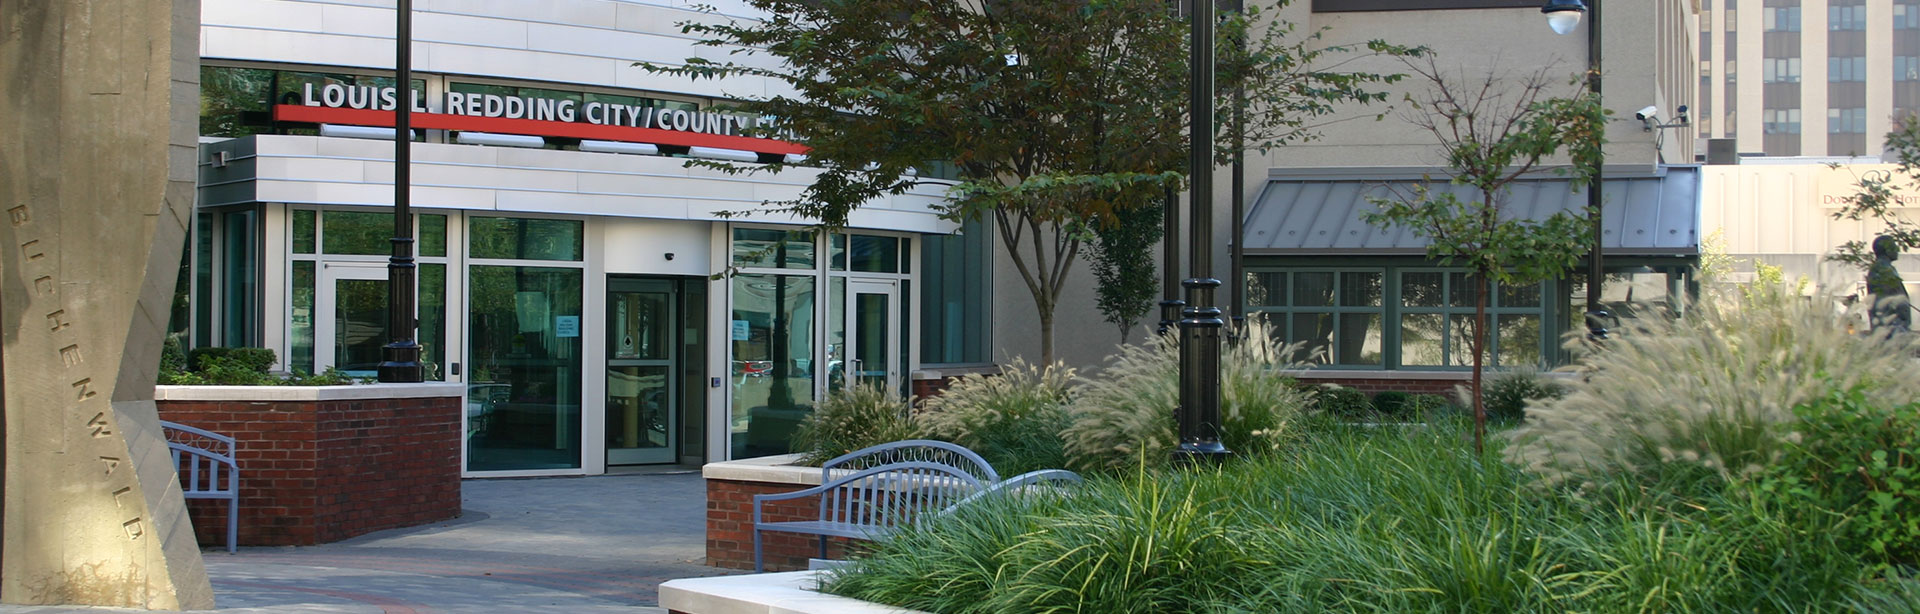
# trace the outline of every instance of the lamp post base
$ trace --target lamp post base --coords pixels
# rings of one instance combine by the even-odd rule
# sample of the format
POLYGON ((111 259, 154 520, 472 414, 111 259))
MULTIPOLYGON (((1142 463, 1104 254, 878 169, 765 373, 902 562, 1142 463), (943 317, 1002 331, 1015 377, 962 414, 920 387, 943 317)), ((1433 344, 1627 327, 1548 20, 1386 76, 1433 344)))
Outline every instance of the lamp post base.
POLYGON ((419 360, 420 346, 416 343, 408 341, 390 344, 383 347, 383 361, 377 366, 377 381, 384 383, 419 383, 423 381, 423 367, 419 360))
POLYGON ((1232 457, 1233 453, 1224 446, 1218 442, 1187 442, 1179 445, 1172 455, 1175 466, 1185 467, 1190 466, 1215 466, 1223 463, 1232 457))

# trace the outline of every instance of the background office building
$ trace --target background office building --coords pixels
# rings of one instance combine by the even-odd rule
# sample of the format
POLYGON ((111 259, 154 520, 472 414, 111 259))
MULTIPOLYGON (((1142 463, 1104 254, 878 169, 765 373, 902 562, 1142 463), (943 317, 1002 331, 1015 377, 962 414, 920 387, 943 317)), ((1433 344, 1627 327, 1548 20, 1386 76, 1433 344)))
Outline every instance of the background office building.
POLYGON ((1885 135, 1899 118, 1920 111, 1920 0, 1702 0, 1699 27, 1699 103, 1693 113, 1698 137, 1735 139, 1740 154, 1775 156, 1881 156, 1885 135))
MULTIPOLYGON (((984 229, 962 236, 932 208, 944 199, 940 181, 861 208, 841 234, 816 234, 788 215, 758 211, 764 201, 792 198, 813 178, 810 171, 735 175, 685 164, 692 158, 754 165, 804 154, 793 144, 741 135, 756 119, 721 111, 730 93, 777 94, 775 82, 743 79, 698 81, 649 75, 635 61, 675 62, 708 52, 678 33, 677 21, 712 18, 669 1, 416 2, 413 83, 398 88, 392 80, 394 8, 350 0, 207 0, 203 5, 200 191, 192 248, 183 269, 192 292, 175 334, 192 346, 256 346, 274 349, 285 368, 370 375, 385 342, 395 105, 413 104, 412 202, 417 242, 421 341, 429 379, 468 384, 464 468, 469 475, 594 474, 620 465, 703 462, 786 452, 793 427, 831 387, 870 382, 905 394, 915 373, 941 364, 986 361, 986 277, 978 265, 990 238, 984 229)), ((751 18, 750 8, 722 1, 720 13, 751 18)))

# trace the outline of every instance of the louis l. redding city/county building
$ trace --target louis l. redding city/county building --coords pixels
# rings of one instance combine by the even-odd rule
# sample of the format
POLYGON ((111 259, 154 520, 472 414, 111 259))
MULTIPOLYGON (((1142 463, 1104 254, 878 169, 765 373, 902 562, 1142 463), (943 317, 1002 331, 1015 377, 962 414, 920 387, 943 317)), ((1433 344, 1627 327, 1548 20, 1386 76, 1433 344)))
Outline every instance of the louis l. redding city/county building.
MULTIPOLYGON (((675 24, 712 18, 672 2, 415 0, 415 80, 404 89, 393 82, 393 3, 312 0, 206 0, 203 9, 200 192, 190 258, 191 317, 176 317, 176 334, 190 345, 271 347, 287 369, 371 374, 386 341, 387 261, 392 224, 393 111, 408 90, 414 130, 412 197, 419 261, 420 338, 430 380, 467 383, 464 471, 470 475, 595 474, 618 465, 701 462, 787 452, 791 432, 816 398, 846 381, 877 382, 903 392, 923 364, 985 363, 986 233, 959 234, 935 212, 945 187, 932 178, 916 191, 861 207, 843 233, 816 236, 786 214, 727 215, 798 195, 813 175, 801 167, 777 175, 724 173, 685 165, 689 158, 764 164, 805 152, 791 143, 741 136, 758 119, 715 110, 732 96, 776 93, 774 81, 660 78, 632 65, 637 61, 676 63, 703 52, 675 24)), ((746 14, 746 8, 720 2, 720 14, 746 14)))
MULTIPOLYGON (((916 191, 861 206, 842 233, 814 236, 805 221, 752 210, 797 195, 813 179, 802 163, 777 176, 688 167, 688 158, 750 164, 805 161, 794 143, 742 136, 757 119, 724 113, 728 100, 784 93, 776 80, 694 80, 650 74, 634 62, 678 63, 695 56, 767 61, 696 45, 677 23, 757 16, 738 0, 716 0, 715 15, 686 9, 684 0, 415 0, 413 83, 393 83, 393 0, 203 0, 200 201, 187 267, 192 295, 174 321, 189 345, 271 347, 287 368, 371 373, 383 346, 392 197, 392 112, 403 101, 413 108, 412 200, 418 237, 420 332, 431 379, 466 384, 463 471, 473 476, 596 474, 616 465, 707 462, 782 453, 814 400, 849 381, 877 382, 897 390, 1013 356, 1035 359, 1038 335, 1027 290, 987 228, 960 228, 936 215, 945 193, 940 164, 921 169, 916 191)), ((1300 381, 1426 392, 1447 391, 1469 375, 1473 285, 1465 270, 1429 259, 1424 237, 1365 223, 1372 198, 1444 172, 1438 147, 1399 110, 1383 121, 1339 121, 1381 113, 1374 108, 1342 110, 1321 138, 1247 156, 1241 232, 1224 198, 1214 214, 1214 262, 1227 264, 1229 242, 1245 247, 1240 273, 1223 264, 1211 274, 1230 280, 1218 299, 1302 348, 1300 381)), ((1700 247, 1702 172, 1684 109, 1695 104, 1697 2, 1606 2, 1606 107, 1653 110, 1609 121, 1601 246, 1607 280, 1599 300, 1616 314, 1667 313, 1692 286, 1700 247)), ((1546 28, 1538 0, 1295 0, 1269 14, 1337 42, 1379 39, 1430 48, 1461 74, 1582 74, 1593 47, 1584 32, 1563 36, 1546 28)), ((1563 334, 1581 329, 1585 264, 1567 277, 1491 291, 1489 364, 1497 368, 1564 365, 1563 334)), ((1081 265, 1067 284, 1055 316, 1056 354, 1073 366, 1096 367, 1126 336, 1096 315, 1092 275, 1081 265)), ((1584 208, 1587 196, 1553 173, 1539 173, 1504 193, 1508 210, 1531 217, 1584 208)), ((1354 68, 1395 73, 1406 67, 1374 58, 1354 68)), ((1421 88, 1412 79, 1389 87, 1392 101, 1421 88)), ((1229 194, 1226 166, 1215 175, 1215 194, 1229 194)))

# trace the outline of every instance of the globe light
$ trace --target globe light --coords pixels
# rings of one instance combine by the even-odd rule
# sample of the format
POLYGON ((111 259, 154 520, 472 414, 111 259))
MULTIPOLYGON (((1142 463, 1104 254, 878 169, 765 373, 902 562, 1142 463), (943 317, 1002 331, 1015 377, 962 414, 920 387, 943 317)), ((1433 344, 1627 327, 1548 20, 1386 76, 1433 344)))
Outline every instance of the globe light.
POLYGON ((1541 10, 1546 14, 1550 28, 1557 34, 1568 34, 1579 24, 1587 8, 1580 0, 1548 0, 1541 10))

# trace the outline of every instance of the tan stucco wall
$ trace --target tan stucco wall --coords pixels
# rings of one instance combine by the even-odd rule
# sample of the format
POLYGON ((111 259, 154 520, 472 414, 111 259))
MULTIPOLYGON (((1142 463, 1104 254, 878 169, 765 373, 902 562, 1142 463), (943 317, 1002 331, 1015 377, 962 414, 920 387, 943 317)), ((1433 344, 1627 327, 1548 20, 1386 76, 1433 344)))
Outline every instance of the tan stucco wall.
MULTIPOLYGON (((1724 253, 1745 261, 1736 265, 1737 272, 1750 272, 1758 261, 1781 268, 1789 280, 1801 276, 1847 295, 1864 281, 1860 269, 1823 260, 1838 246, 1849 241, 1869 242, 1883 226, 1877 221, 1834 220, 1832 214, 1858 191, 1857 179, 1869 174, 1895 172, 1892 164, 1852 164, 1836 168, 1821 164, 1756 164, 1703 167, 1702 220, 1703 237, 1716 237, 1724 253)), ((1920 219, 1920 190, 1908 188, 1895 191, 1902 198, 1897 208, 1906 219, 1920 219)), ((1908 281, 1920 281, 1920 258, 1905 255, 1897 266, 1908 281)), ((1748 276, 1739 274, 1734 281, 1744 281, 1748 276)))
MULTIPOLYGON (((1690 129, 1665 129, 1660 155, 1654 152, 1655 135, 1632 117, 1635 110, 1654 103, 1668 116, 1679 104, 1695 105, 1697 7, 1694 0, 1658 0, 1641 2, 1609 2, 1605 11, 1603 100, 1616 114, 1608 132, 1608 168, 1649 170, 1657 161, 1692 163, 1694 152, 1690 129)), ((1585 74, 1587 39, 1584 26, 1565 36, 1552 33, 1538 9, 1431 10, 1351 13, 1313 13, 1303 0, 1270 14, 1302 24, 1301 32, 1326 28, 1325 44, 1352 44, 1374 39, 1433 48, 1443 69, 1481 77, 1490 69, 1520 75, 1545 66, 1555 73, 1555 82, 1585 74)), ((1321 129, 1322 139, 1248 155, 1245 176, 1247 204, 1257 198, 1270 169, 1286 167, 1432 167, 1443 162, 1431 135, 1410 124, 1399 110, 1378 122, 1372 118, 1387 107, 1355 105, 1321 129)), ((1093 278, 1084 262, 1080 263, 1056 313, 1055 341, 1058 357, 1080 367, 1097 365, 1121 339, 1117 329, 1103 320, 1094 306, 1093 278)), ((1037 359, 1040 344, 1031 299, 1006 254, 997 250, 993 341, 998 361, 1011 354, 1037 359)), ((1225 281, 1217 302, 1224 310, 1236 300, 1229 274, 1230 210, 1230 169, 1221 166, 1215 173, 1214 249, 1212 275, 1225 281)), ((1397 59, 1363 59, 1343 65, 1348 70, 1399 73, 1406 69, 1397 59)), ((1425 85, 1410 80, 1390 87, 1389 101, 1404 109, 1403 95, 1425 85)), ((1131 338, 1137 341, 1158 322, 1157 308, 1131 338)), ((1181 256, 1186 257, 1186 199, 1182 196, 1181 256)), ((1158 262, 1160 251, 1142 255, 1158 262)))

